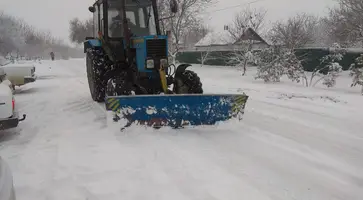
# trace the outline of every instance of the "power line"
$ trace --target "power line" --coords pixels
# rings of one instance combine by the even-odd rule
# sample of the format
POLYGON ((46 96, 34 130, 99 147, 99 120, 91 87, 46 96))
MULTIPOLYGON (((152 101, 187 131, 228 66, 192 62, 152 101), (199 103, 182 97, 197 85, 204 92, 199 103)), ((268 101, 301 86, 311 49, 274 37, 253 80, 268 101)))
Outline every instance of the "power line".
POLYGON ((211 11, 202 13, 203 14, 215 12, 226 10, 234 8, 243 6, 248 5, 255 3, 261 2, 263 1, 267 1, 265 0, 256 0, 254 1, 253 1, 245 3, 232 6, 226 7, 224 8, 211 11))

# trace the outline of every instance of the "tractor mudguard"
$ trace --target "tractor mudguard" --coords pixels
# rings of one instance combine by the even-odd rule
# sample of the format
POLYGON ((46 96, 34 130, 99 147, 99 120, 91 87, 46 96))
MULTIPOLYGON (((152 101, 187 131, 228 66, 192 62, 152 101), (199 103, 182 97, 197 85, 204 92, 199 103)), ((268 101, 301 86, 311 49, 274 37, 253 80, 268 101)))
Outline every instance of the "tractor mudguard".
POLYGON ((84 53, 86 53, 89 48, 101 47, 101 41, 97 39, 89 39, 90 40, 86 40, 84 43, 84 53))
POLYGON ((193 65, 190 64, 183 64, 179 65, 176 69, 175 73, 175 77, 181 76, 179 75, 181 74, 189 67, 193 65))

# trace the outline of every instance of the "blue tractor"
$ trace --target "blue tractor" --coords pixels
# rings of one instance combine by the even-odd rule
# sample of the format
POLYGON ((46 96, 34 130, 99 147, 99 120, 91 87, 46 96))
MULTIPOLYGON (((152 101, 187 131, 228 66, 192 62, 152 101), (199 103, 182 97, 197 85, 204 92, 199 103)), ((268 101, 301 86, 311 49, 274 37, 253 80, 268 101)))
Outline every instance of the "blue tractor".
MULTIPOLYGON (((87 74, 90 92, 93 100, 99 102, 105 102, 106 109, 115 113, 115 121, 123 118, 127 119, 129 125, 135 122, 156 126, 168 126, 179 127, 185 125, 192 125, 213 124, 219 121, 223 121, 242 114, 248 97, 243 94, 204 94, 200 77, 194 72, 187 69, 191 64, 181 64, 177 67, 168 63, 168 36, 160 32, 159 17, 156 0, 97 0, 88 10, 94 14, 94 26, 93 37, 87 37, 84 43, 84 50, 86 57, 87 74)), ((170 0, 170 10, 173 14, 178 12, 177 0, 170 0)))

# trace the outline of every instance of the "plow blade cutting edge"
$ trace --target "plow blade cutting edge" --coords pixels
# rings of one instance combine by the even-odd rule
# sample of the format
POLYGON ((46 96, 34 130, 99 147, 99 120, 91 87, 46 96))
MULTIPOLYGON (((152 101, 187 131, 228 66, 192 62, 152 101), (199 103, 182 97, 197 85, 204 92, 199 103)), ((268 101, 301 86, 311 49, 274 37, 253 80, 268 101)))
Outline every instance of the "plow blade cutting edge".
POLYGON ((235 117, 241 120, 243 115, 248 96, 244 94, 177 94, 170 95, 141 95, 119 96, 112 96, 106 97, 106 110, 115 112, 115 116, 114 120, 117 121, 121 118, 126 118, 128 123, 125 127, 129 126, 133 123, 146 124, 152 126, 162 126, 181 127, 190 125, 194 126, 199 125, 212 125, 220 121, 225 121, 235 117))

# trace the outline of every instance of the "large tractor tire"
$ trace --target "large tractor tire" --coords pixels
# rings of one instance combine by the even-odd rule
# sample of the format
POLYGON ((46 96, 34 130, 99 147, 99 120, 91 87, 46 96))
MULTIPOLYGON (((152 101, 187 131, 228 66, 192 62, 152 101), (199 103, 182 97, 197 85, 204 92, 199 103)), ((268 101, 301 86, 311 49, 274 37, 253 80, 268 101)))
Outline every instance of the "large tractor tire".
POLYGON ((198 75, 194 72, 189 70, 186 70, 177 77, 175 79, 173 90, 176 94, 201 94, 203 93, 202 84, 200 79, 198 75))
POLYGON ((92 55, 92 52, 87 52, 86 57, 87 76, 88 80, 89 87, 92 99, 95 101, 99 102, 103 102, 105 97, 105 86, 103 83, 101 74, 100 70, 101 70, 103 66, 98 62, 94 60, 95 58, 96 57, 92 55))

